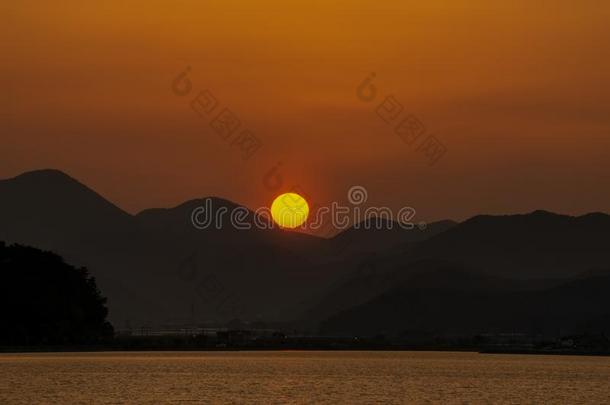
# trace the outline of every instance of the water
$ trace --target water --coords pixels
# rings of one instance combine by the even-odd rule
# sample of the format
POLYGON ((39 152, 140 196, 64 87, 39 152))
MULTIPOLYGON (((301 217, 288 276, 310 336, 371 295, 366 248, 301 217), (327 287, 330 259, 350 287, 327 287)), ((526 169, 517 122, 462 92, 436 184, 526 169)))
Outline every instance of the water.
POLYGON ((126 402, 149 403, 212 402, 253 403, 442 403, 610 403, 610 357, 490 355, 469 353, 429 352, 317 352, 283 351, 279 352, 188 352, 122 353, 16 354, 0 354, 0 403, 121 403, 126 402))

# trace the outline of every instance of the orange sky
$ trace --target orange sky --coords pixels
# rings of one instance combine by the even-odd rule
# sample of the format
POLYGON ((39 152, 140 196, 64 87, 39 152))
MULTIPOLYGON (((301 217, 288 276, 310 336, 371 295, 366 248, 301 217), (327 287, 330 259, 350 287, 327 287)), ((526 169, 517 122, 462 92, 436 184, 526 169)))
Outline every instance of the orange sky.
POLYGON ((298 184, 315 202, 343 201, 350 185, 364 185, 369 191, 369 203, 396 208, 406 205, 416 208, 419 220, 462 219, 474 214, 522 212, 540 208, 575 214, 591 211, 609 211, 610 191, 610 4, 606 1, 501 1, 483 0, 411 1, 404 0, 280 1, 105 1, 101 2, 24 0, 1 5, 3 49, 0 70, 3 79, 0 178, 12 177, 24 171, 50 167, 66 171, 132 213, 152 206, 172 206, 192 198, 216 194, 255 208, 269 203, 275 193, 263 187, 262 178, 279 161, 286 189, 298 184), (208 119, 201 118, 188 107, 192 94, 183 98, 172 93, 171 82, 188 65, 194 93, 208 88, 224 107, 230 108, 264 145, 257 154, 244 162, 237 150, 211 130, 208 119), (446 146, 448 153, 434 166, 428 165, 424 155, 405 144, 375 112, 375 106, 392 94, 446 146), (356 87, 373 71, 379 98, 367 104, 356 97, 356 87))

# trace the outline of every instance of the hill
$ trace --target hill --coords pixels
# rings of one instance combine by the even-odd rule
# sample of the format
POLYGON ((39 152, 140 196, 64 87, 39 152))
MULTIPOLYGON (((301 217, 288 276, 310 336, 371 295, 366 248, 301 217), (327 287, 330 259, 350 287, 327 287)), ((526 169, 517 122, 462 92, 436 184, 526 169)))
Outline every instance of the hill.
POLYGON ((90 277, 86 269, 74 267, 64 262, 62 258, 52 253, 18 245, 8 246, 0 241, 0 320, 0 345, 25 346, 30 345, 95 343, 112 336, 112 327, 106 320, 107 310, 104 299, 97 288, 95 279, 90 277))

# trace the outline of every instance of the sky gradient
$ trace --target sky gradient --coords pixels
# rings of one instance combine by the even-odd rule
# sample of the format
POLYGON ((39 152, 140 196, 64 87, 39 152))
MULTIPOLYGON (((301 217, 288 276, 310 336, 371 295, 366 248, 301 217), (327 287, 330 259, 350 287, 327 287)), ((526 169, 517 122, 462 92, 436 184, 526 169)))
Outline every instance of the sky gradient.
POLYGON ((463 0, 419 2, 401 0, 309 1, 107 1, 101 2, 25 0, 2 6, 4 47, 0 72, 3 79, 0 178, 39 168, 58 168, 85 183, 132 214, 144 208, 174 206, 188 199, 217 195, 254 208, 270 204, 274 196, 297 186, 315 204, 344 201, 351 185, 366 186, 370 205, 416 208, 418 220, 461 219, 480 213, 512 213, 544 209, 571 214, 609 210, 610 194, 610 3, 602 1, 493 1, 463 0), (195 93, 207 89, 219 102, 219 109, 229 108, 263 145, 248 161, 210 127, 211 118, 198 116, 188 105, 195 93), (448 150, 433 167, 376 114, 376 107, 390 94, 404 106, 405 113, 413 114, 448 150), (366 104, 356 96, 356 87, 374 71, 377 100, 366 104), (172 81, 189 65, 192 93, 180 97, 172 91, 172 81), (270 190, 262 180, 279 162, 283 183, 281 190, 270 190))

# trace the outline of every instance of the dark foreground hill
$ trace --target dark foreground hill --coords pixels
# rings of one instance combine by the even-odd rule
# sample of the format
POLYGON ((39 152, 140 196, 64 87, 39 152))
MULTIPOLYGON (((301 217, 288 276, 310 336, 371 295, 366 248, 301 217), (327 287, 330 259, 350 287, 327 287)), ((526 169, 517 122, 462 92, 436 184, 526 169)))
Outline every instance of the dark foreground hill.
POLYGON ((29 345, 70 344, 95 343, 112 336, 113 332, 112 326, 106 321, 107 311, 105 300, 98 290, 94 279, 89 276, 86 269, 74 267, 64 262, 62 258, 50 252, 44 252, 37 249, 15 245, 7 247, 4 242, 0 242, 0 345, 25 346, 29 345))

